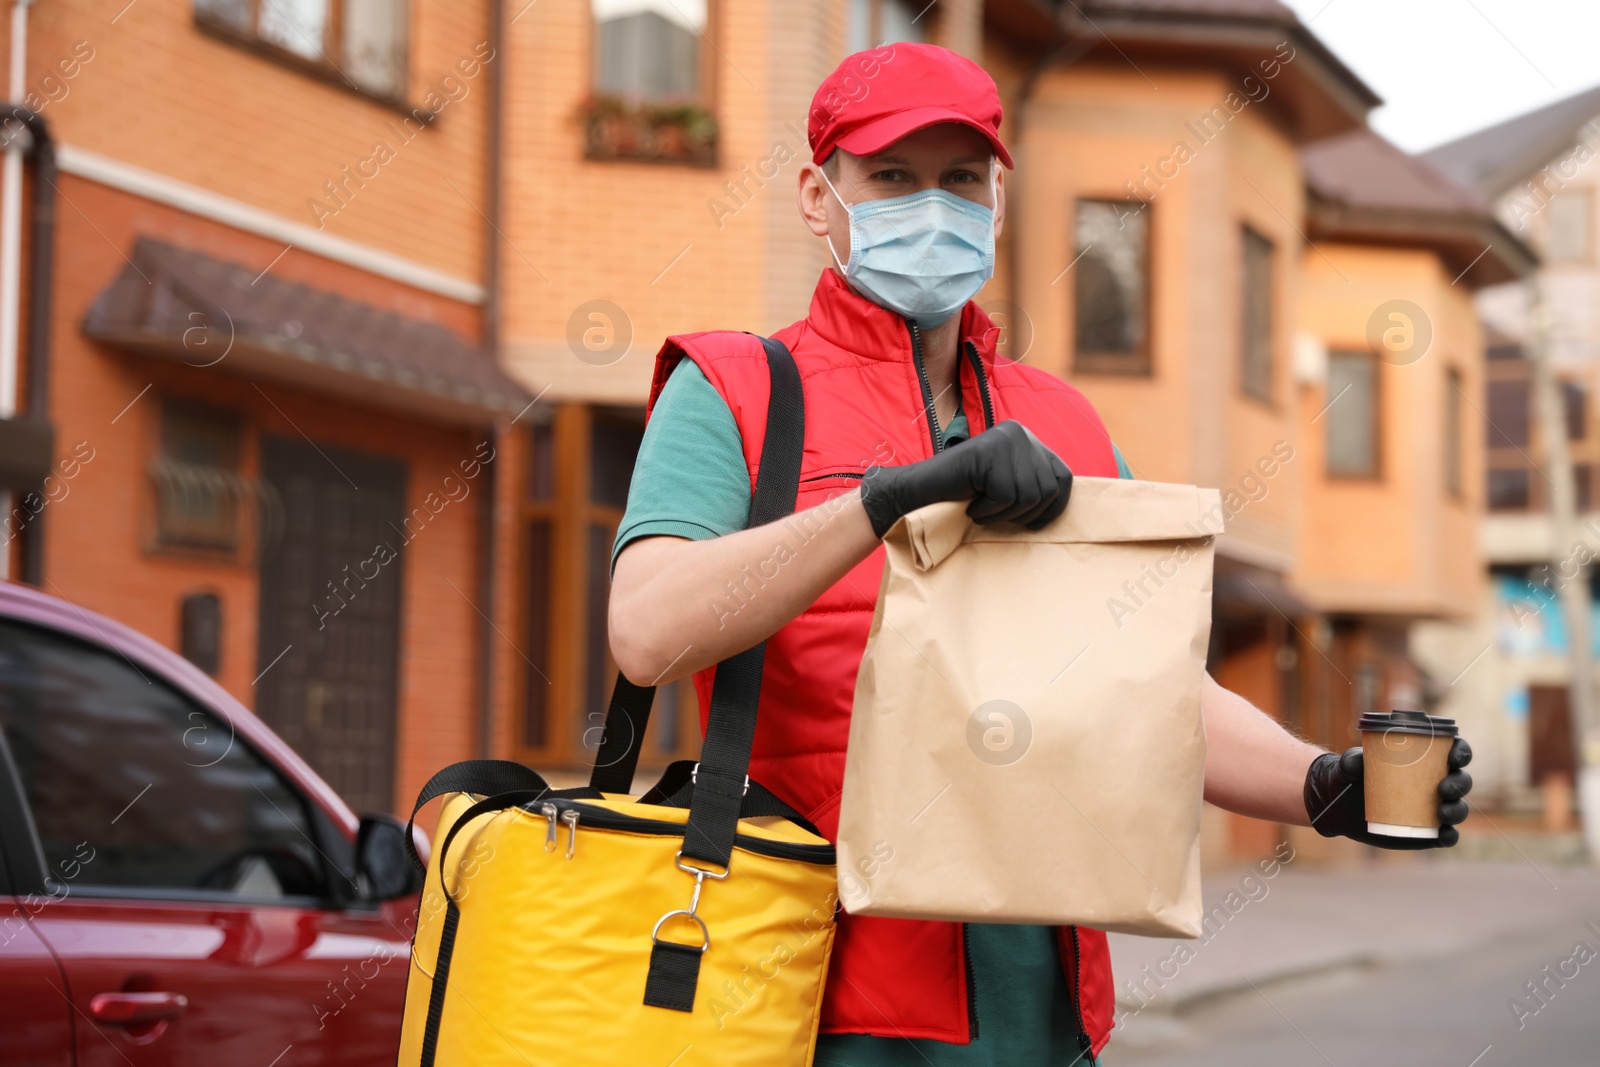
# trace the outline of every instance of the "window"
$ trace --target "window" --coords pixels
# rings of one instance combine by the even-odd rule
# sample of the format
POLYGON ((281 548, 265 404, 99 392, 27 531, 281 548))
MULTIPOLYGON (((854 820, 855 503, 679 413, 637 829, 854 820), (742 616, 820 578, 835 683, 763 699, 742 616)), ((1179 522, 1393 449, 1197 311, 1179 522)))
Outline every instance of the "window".
POLYGON ((398 102, 405 94, 408 11, 407 0, 195 0, 196 19, 202 26, 292 60, 342 84, 352 84, 370 94, 398 102))
MULTIPOLYGON (((521 648, 526 658, 523 724, 515 739, 520 759, 537 764, 572 768, 593 758, 617 669, 610 653, 607 623, 612 545, 626 505, 629 487, 643 435, 643 412, 634 408, 607 408, 573 404, 564 406, 550 424, 533 427, 527 493, 523 506, 524 558, 527 567, 521 648)), ((645 761, 694 756, 699 746, 694 689, 686 680, 658 689, 645 750, 645 761)))
POLYGON ((924 41, 928 19, 923 17, 933 5, 928 3, 914 4, 905 0, 849 0, 846 52, 853 53, 887 43, 924 41))
POLYGON ((1378 362, 1369 352, 1330 352, 1327 379, 1327 406, 1325 410, 1327 461, 1327 472, 1334 477, 1374 478, 1378 476, 1378 362))
POLYGON ((156 540, 161 547, 233 551, 239 546, 245 499, 244 484, 239 475, 243 430, 238 418, 230 413, 170 400, 162 408, 159 454, 151 472, 156 491, 156 540))
POLYGON ((1241 306, 1241 388, 1246 395, 1270 403, 1273 398, 1273 246, 1272 241, 1246 225, 1242 230, 1241 306))
POLYGON ((1459 497, 1462 493, 1462 402, 1464 397, 1461 372, 1453 367, 1446 370, 1444 425, 1444 483, 1447 494, 1459 497))
POLYGON ((1555 194, 1549 203, 1545 246, 1547 257, 1554 262, 1585 262, 1592 257, 1592 234, 1594 223, 1592 212, 1592 194, 1587 190, 1569 190, 1555 194))
POLYGON ((1560 383, 1567 437, 1569 441, 1583 441, 1586 436, 1586 402, 1587 390, 1582 382, 1564 381, 1560 383))
POLYGON ((1488 506, 1491 511, 1527 511, 1530 505, 1530 475, 1526 468, 1492 469, 1488 472, 1488 483, 1487 488, 1488 506))
POLYGON ((645 160, 714 165, 717 128, 711 105, 714 97, 712 80, 714 51, 710 44, 710 0, 591 0, 593 23, 593 96, 588 106, 586 154, 591 158, 645 160))
POLYGON ((1075 370, 1090 373, 1149 374, 1151 366, 1148 338, 1149 265, 1149 214, 1145 204, 1135 201, 1079 199, 1076 204, 1073 275, 1075 370))
POLYGON ((1488 383, 1488 448, 1521 448, 1529 445, 1530 420, 1530 386, 1526 380, 1499 380, 1488 383))
POLYGON ((62 635, 0 619, 0 722, 33 814, 49 871, 58 872, 78 863, 72 886, 141 891, 158 895, 218 895, 256 900, 327 897, 326 873, 312 842, 309 814, 303 799, 216 716, 122 657, 62 635))

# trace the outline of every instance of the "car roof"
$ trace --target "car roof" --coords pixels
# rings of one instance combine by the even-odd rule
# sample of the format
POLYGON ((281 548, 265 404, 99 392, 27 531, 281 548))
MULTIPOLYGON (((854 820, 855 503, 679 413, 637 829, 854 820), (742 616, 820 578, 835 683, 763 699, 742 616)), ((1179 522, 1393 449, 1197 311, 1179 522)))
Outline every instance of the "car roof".
POLYGON ((232 730, 318 802, 347 832, 354 833, 358 820, 347 804, 295 751, 256 716, 211 678, 183 657, 132 628, 66 600, 10 581, 0 581, 0 617, 51 629, 96 646, 108 648, 125 657, 139 669, 150 672, 222 718, 232 730))

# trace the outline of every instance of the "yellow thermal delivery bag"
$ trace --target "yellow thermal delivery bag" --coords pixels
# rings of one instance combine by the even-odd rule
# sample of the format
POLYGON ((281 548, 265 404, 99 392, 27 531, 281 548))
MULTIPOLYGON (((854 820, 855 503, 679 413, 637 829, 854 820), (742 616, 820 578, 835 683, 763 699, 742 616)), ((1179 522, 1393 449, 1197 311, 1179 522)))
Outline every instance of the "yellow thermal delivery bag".
MULTIPOLYGON (((718 664, 700 763, 673 763, 648 793, 628 796, 655 690, 618 678, 589 786, 557 791, 521 763, 471 760, 443 769, 424 787, 413 813, 434 797, 445 797, 427 870, 410 964, 399 1067, 746 1067, 808 1065, 812 1061, 837 907, 834 847, 791 807, 747 777, 760 690, 763 645, 718 664)), ((798 373, 783 346, 765 342, 774 390, 750 523, 760 525, 792 512, 804 422, 798 373)))

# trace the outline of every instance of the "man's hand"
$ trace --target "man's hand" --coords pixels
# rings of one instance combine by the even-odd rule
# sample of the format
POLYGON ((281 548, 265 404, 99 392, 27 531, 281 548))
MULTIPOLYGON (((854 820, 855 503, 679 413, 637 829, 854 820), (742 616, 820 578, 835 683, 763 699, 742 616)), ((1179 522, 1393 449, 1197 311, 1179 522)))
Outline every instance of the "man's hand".
POLYGON ((1068 503, 1073 475, 1067 465, 1021 424, 1007 419, 958 446, 921 461, 898 467, 875 467, 866 474, 861 483, 862 500, 876 535, 880 538, 905 514, 939 501, 971 500, 966 512, 976 523, 1015 522, 1037 531, 1060 515, 1068 503))
POLYGON ((1471 788, 1471 777, 1462 769, 1472 760, 1471 748, 1464 739, 1456 737, 1448 757, 1449 774, 1438 785, 1440 832, 1438 838, 1404 838, 1370 833, 1367 829, 1363 782, 1363 750, 1357 746, 1342 753, 1324 753, 1315 759, 1308 770, 1304 788, 1305 806, 1312 825, 1325 837, 1343 836, 1377 847, 1396 850, 1411 850, 1454 846, 1460 838, 1455 826, 1467 818, 1468 808, 1464 800, 1471 788))

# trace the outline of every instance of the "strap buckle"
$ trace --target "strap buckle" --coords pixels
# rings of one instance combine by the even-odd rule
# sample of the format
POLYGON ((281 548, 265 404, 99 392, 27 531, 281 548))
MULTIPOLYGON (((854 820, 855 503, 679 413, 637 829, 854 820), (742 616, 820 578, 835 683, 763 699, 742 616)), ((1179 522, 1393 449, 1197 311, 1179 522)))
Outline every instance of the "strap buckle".
POLYGON ((708 929, 704 921, 697 913, 704 881, 708 878, 720 881, 728 877, 730 870, 726 868, 719 872, 685 863, 681 849, 675 856, 674 864, 677 868, 694 877, 694 883, 688 908, 670 911, 660 916, 652 930, 651 939, 653 944, 660 944, 659 931, 663 924, 675 916, 684 916, 699 925, 703 940, 699 950, 702 955, 709 949, 711 941, 708 929))
MULTIPOLYGON (((700 763, 696 761, 691 771, 691 784, 697 784, 697 775, 700 763)), ((744 777, 744 782, 742 795, 748 795, 751 782, 748 773, 744 777)))

